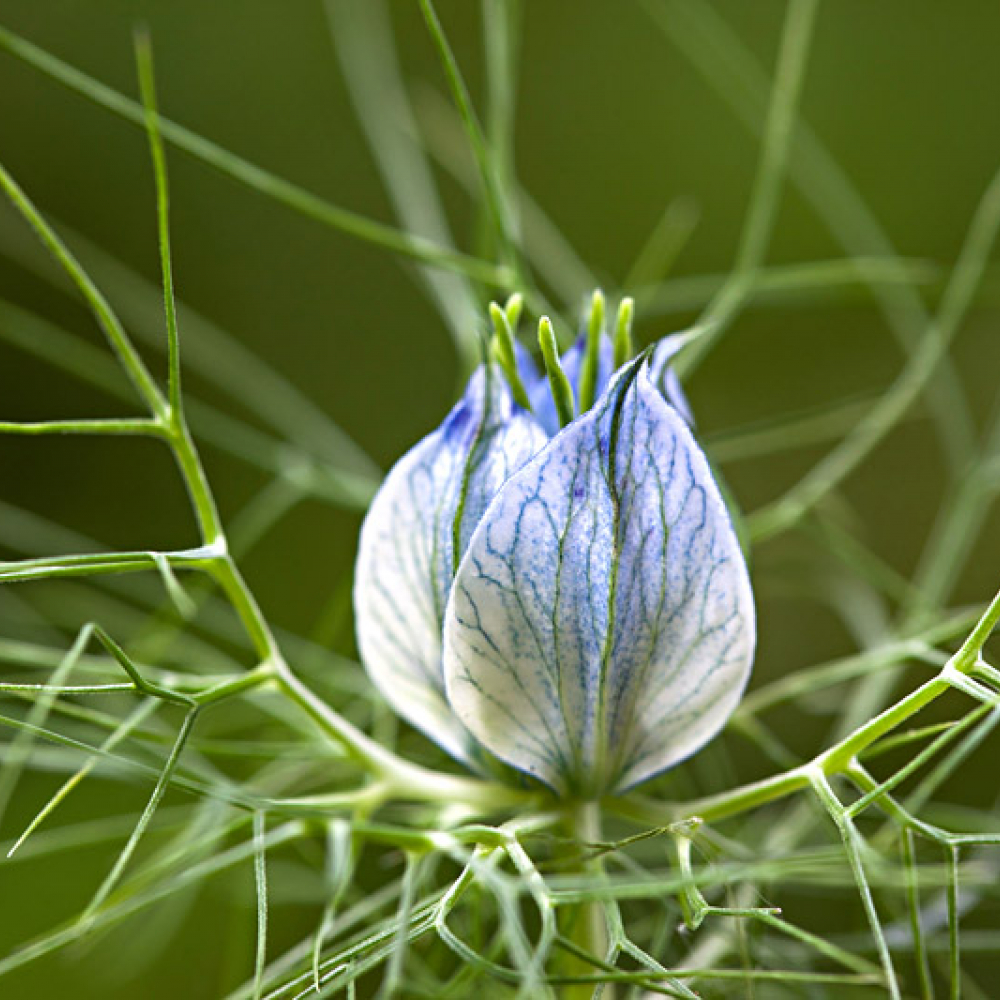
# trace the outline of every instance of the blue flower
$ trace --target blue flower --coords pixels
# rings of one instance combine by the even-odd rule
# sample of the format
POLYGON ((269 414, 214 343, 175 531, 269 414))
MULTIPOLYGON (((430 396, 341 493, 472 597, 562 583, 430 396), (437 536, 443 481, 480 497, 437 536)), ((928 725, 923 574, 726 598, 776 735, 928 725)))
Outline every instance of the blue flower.
MULTIPOLYGON (((404 456, 388 475, 362 527, 355 586, 359 649, 371 677, 397 712, 469 766, 481 770, 490 755, 540 780, 561 795, 592 796, 623 791, 688 757, 718 732, 739 702, 751 668, 755 638, 754 611, 748 573, 722 497, 688 424, 690 412, 668 363, 683 340, 669 337, 652 353, 614 368, 612 342, 602 334, 590 354, 596 401, 562 428, 546 380, 522 350, 514 353, 517 375, 491 362, 480 367, 445 422, 404 456), (530 410, 516 405, 511 379, 530 403, 530 410)), ((582 338, 562 358, 563 371, 579 399, 588 344, 582 338)))

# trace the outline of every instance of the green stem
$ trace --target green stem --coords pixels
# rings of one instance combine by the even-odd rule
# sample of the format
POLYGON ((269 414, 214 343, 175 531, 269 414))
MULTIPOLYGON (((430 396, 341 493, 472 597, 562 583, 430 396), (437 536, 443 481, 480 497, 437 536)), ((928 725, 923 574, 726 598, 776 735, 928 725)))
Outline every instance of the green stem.
MULTIPOLYGON (((47 222, 27 195, 1 163, 0 165, 0 186, 20 214, 31 227, 47 250, 63 269, 77 287, 107 338, 120 363, 141 397, 158 420, 164 420, 169 412, 166 401, 107 300, 84 270, 70 250, 47 222)), ((0 28, 0 39, 4 32, 0 28)))
POLYGON ((857 756, 880 738, 906 721, 950 688, 948 681, 939 676, 926 682, 910 694, 857 729, 844 739, 816 757, 812 763, 827 775, 837 774, 846 770, 857 756))
POLYGON ((159 125, 151 42, 147 31, 141 30, 137 33, 135 43, 136 59, 140 88, 145 115, 145 122, 155 179, 158 233, 165 317, 168 347, 168 401, 172 413, 182 410, 180 351, 173 281, 169 223, 169 192, 165 152, 159 125))
POLYGON ((193 507, 203 543, 207 546, 219 546, 225 552, 225 536, 214 497, 198 452, 185 420, 182 410, 173 410, 169 417, 170 431, 169 442, 193 507))
POLYGON ((787 529, 833 490, 870 455, 877 445, 902 418, 921 396, 946 358, 950 347, 971 305, 1000 226, 1000 175, 999 171, 994 176, 982 197, 972 220, 937 314, 932 320, 920 345, 912 354, 890 389, 835 449, 830 452, 783 497, 755 513, 750 522, 754 540, 763 540, 787 529))
POLYGON ((131 435, 164 438, 165 432, 162 423, 156 419, 144 418, 99 418, 93 419, 36 421, 22 422, 0 421, 0 433, 27 435, 77 434, 131 435))
MULTIPOLYGON (((307 217, 359 239, 422 262, 465 274, 488 285, 506 287, 511 284, 509 270, 440 245, 428 239, 402 232, 340 207, 238 156, 200 135, 166 118, 159 117, 160 133, 168 142, 240 183, 307 217)), ((145 112, 141 105, 48 53, 10 31, 0 26, 0 47, 50 78, 123 119, 141 127, 146 123, 145 112)))
MULTIPOLYGON (((602 963, 608 950, 608 936, 602 903, 597 901, 576 904, 569 912, 569 939, 583 952, 593 956, 602 963)), ((585 859, 580 867, 580 872, 600 878, 604 871, 599 857, 589 857, 592 845, 601 843, 601 804, 597 801, 582 801, 573 804, 568 815, 572 838, 583 853, 585 859)), ((592 982, 577 982, 566 985, 563 991, 564 1000, 590 1000, 595 986, 592 982)), ((597 968, 582 958, 571 955, 567 970, 568 977, 582 977, 593 976, 597 968)), ((613 986, 605 987, 603 1000, 613 1000, 613 995, 608 992, 613 986)))
MULTIPOLYGON (((930 319, 920 294, 903 276, 908 266, 902 261, 893 266, 896 250, 849 176, 807 124, 799 118, 792 137, 789 175, 836 241, 851 255, 875 255, 885 260, 888 274, 896 266, 900 280, 866 279, 893 335, 908 354, 930 319)), ((666 3, 661 0, 646 0, 645 5, 659 28, 749 132, 758 136, 766 112, 770 80, 728 19, 707 0, 666 3)), ((928 387, 928 400, 947 465, 953 475, 962 471, 972 456, 973 426, 962 388, 947 358, 928 387)))
POLYGON ((919 890, 919 879, 915 853, 913 831, 908 828, 903 831, 901 842, 901 848, 906 877, 907 898, 910 921, 910 930, 917 969, 921 1000, 933 1000, 934 992, 926 942, 921 922, 919 890))
MULTIPOLYGON (((511 268, 516 277, 519 273, 519 261, 514 240, 514 232, 501 177, 496 169, 481 126, 472 107, 471 99, 451 47, 444 32, 431 0, 418 0, 421 11, 442 65, 449 88, 463 124, 480 173, 487 204, 494 226, 503 261, 511 268)), ((524 284, 515 277, 515 285, 524 284)))
POLYGON ((191 695, 193 701, 200 706, 206 706, 265 685, 274 679, 274 672, 270 664, 265 663, 252 670, 238 676, 230 680, 219 682, 215 686, 204 689, 191 695))
POLYGON ((623 815, 645 822, 653 821, 665 825, 696 817, 710 823, 745 812, 784 797, 809 786, 810 782, 807 766, 801 766, 768 778, 733 790, 684 803, 662 803, 647 799, 637 799, 608 804, 611 808, 623 815))
POLYGON ((762 263, 773 228, 786 167, 795 118, 818 8, 818 0, 793 0, 787 8, 766 125, 747 215, 731 276, 697 323, 706 330, 677 360, 675 367, 680 375, 688 375, 724 332, 751 292, 756 279, 756 270, 762 263))
POLYGON ((0 563, 0 583, 106 574, 117 574, 156 569, 158 560, 166 559, 173 566, 195 569, 210 569, 215 555, 211 549, 201 547, 195 549, 161 552, 148 551, 100 553, 26 559, 0 563))

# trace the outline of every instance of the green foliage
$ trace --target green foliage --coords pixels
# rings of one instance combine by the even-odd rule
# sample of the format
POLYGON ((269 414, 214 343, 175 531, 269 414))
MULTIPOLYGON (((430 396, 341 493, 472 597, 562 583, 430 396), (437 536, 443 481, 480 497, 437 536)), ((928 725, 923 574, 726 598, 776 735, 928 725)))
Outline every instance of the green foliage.
MULTIPOLYGON (((342 209, 158 114, 150 39, 137 38, 138 103, 2 28, 0 49, 147 132, 156 186, 161 289, 52 225, 24 186, 0 165, 0 187, 85 302, 106 339, 106 350, 0 300, 0 338, 130 407, 125 416, 0 422, 0 433, 152 437, 169 450, 191 505, 198 538, 192 547, 114 552, 9 505, 0 507, 6 538, 20 538, 25 557, 0 563, 0 584, 18 584, 31 608, 34 584, 62 580, 68 596, 34 642, 0 637, 8 735, 0 763, 0 817, 33 771, 68 775, 5 845, 10 864, 113 845, 118 855, 76 915, 0 957, 0 978, 97 940, 112 927, 144 928, 156 915, 155 946, 167 951, 194 895, 219 883, 233 912, 252 899, 257 931, 248 935, 251 960, 227 978, 228 997, 987 997, 987 986, 964 964, 981 955, 995 977, 999 824, 989 808, 957 808, 941 793, 1000 723, 1000 677, 984 648, 1000 617, 1000 595, 971 609, 949 606, 954 585, 980 538, 997 484, 1000 419, 976 442, 966 394, 949 351, 979 292, 1000 224, 1000 174, 986 188, 934 310, 915 288, 934 268, 898 256, 846 173, 797 115, 819 0, 789 0, 772 82, 708 3, 643 4, 761 143, 752 193, 732 267, 726 274, 669 277, 697 217, 685 203, 672 203, 623 282, 615 350, 630 355, 633 297, 637 329, 669 310, 697 310, 679 366, 690 377, 750 307, 794 295, 817 308, 843 286, 863 286, 906 354, 894 379, 874 398, 772 419, 707 437, 714 461, 823 448, 817 462, 779 496, 747 517, 754 547, 810 537, 858 652, 753 686, 725 736, 691 764, 621 798, 568 809, 541 793, 458 774, 413 733, 399 733, 356 665, 310 638, 278 631, 265 617, 239 566, 305 500, 362 511, 378 483, 377 465, 313 403, 219 327, 193 316, 189 325, 173 296, 167 148, 179 148, 289 210, 417 264, 416 275, 449 328, 463 364, 477 359, 474 307, 498 292, 523 294, 525 310, 575 328, 580 284, 598 284, 512 171, 519 4, 484 0, 486 91, 479 116, 459 61, 431 1, 418 4, 455 110, 453 129, 468 143, 475 174, 466 178, 486 225, 476 254, 454 248, 428 157, 441 152, 399 142, 413 118, 383 4, 326 5, 344 77, 400 219, 400 230, 342 209), (911 580, 891 567, 843 519, 840 488, 924 400, 954 481, 911 580), (830 225, 846 256, 828 261, 767 264, 783 189, 791 179, 830 225), (226 452, 266 482, 238 514, 223 523, 198 445, 226 452), (165 386, 82 259, 93 260, 129 310, 164 309, 165 386), (84 786, 108 779, 134 785, 143 795, 128 816, 62 820, 84 786), (182 391, 182 371, 235 400, 255 400, 256 422, 182 391), (734 755, 743 740, 768 765, 768 775, 747 785, 732 781, 734 755), (282 927, 290 898, 313 922, 282 927)), ((500 355, 511 371, 520 298, 493 308, 500 355)), ((542 320, 544 361, 555 384, 556 332, 542 320)), ((595 298, 590 326, 603 326, 603 298, 595 298)), ((572 392, 561 393, 563 420, 573 413, 572 392)))

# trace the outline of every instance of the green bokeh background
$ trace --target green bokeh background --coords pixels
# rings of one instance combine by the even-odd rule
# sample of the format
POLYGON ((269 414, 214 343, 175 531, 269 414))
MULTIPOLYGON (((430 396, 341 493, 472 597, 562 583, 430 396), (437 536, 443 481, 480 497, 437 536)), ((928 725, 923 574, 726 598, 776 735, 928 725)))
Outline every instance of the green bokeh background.
MULTIPOLYGON (((753 176, 757 143, 637 4, 587 0, 571 3, 525 3, 516 150, 518 176, 610 289, 616 287, 668 203, 682 195, 698 205, 700 222, 676 265, 676 275, 724 272, 732 263, 753 176)), ((230 332, 307 393, 385 468, 438 421, 452 401, 459 374, 447 331, 416 284, 411 264, 289 212, 178 152, 170 151, 175 277, 181 299, 230 332)), ((0 23, 127 94, 136 94, 131 32, 140 20, 152 30, 162 112, 222 145, 354 211, 391 223, 392 211, 346 95, 319 0, 149 0, 3 0, 0 23)), ((930 0, 831 0, 821 10, 801 111, 856 184, 901 254, 951 267, 978 198, 999 164, 1000 6, 983 0, 944 4, 930 0)), ((0 52, 0 157, 50 219, 69 225, 155 281, 157 268, 152 174, 144 135, 0 52)), ((858 291, 816 304, 800 300, 750 308, 690 384, 691 400, 705 435, 800 408, 884 391, 903 360, 869 296, 858 291)), ((153 443, 0 439, 0 498, 121 548, 180 547, 195 540, 187 507, 166 453, 153 443)), ((114 963, 144 932, 142 922, 91 951, 73 951, 17 974, 0 993, 12 997, 213 997, 253 963, 252 879, 246 871, 243 909, 212 886, 178 930, 177 944, 140 976, 132 962, 114 963)), ((945 489, 945 466, 930 426, 918 407, 840 493, 858 534, 904 576, 911 574, 945 489)), ((359 516, 309 504, 299 509, 246 561, 245 570, 270 619, 286 627, 308 632, 351 567, 359 516)), ((802 583, 822 570, 815 546, 794 537, 764 547, 754 557, 761 632, 758 681, 849 651, 856 645, 829 609, 801 599, 802 583)), ((40 931, 87 899, 112 855, 103 850, 71 852, 54 863, 0 867, 0 951, 40 931)), ((122 412, 115 404, 0 343, 0 419, 23 420, 122 412)), ((992 274, 953 352, 978 422, 994 407, 1000 363, 996 274, 992 274)), ((768 259, 775 263, 835 258, 843 253, 794 188, 787 188, 768 259)), ((724 469, 741 506, 751 511, 788 488, 823 452, 813 447, 724 469)), ((445 85, 415 2, 396 0, 391 6, 408 84, 420 107, 445 85)), ((100 341, 83 307, 2 256, 0 294, 51 317, 95 343, 100 341)), ((768 68, 776 50, 785 4, 742 0, 714 6, 768 68)), ((442 0, 439 10, 475 97, 482 94, 483 62, 478 4, 442 0)), ((997 586, 1000 527, 994 519, 952 598, 956 602, 985 600, 997 586)), ((262 483, 253 473, 209 448, 205 456, 225 517, 238 509, 262 483)), ((69 807, 63 819, 138 808, 146 790, 98 784, 69 807)), ((442 189, 459 245, 474 249, 477 213, 464 192, 442 173, 442 189)), ((52 782, 42 776, 24 784, 0 835, 10 837, 41 803, 52 782)), ((975 760, 949 797, 990 801, 996 775, 975 760)), ((305 934, 314 914, 289 907, 276 910, 275 943, 305 934)), ((685 325, 692 313, 637 320, 641 343, 685 325)), ((0 631, 13 637, 28 630, 0 593, 0 631)), ((2 232, 28 246, 29 232, 2 206, 2 232)), ((192 376, 191 387, 210 399, 214 392, 192 376)))

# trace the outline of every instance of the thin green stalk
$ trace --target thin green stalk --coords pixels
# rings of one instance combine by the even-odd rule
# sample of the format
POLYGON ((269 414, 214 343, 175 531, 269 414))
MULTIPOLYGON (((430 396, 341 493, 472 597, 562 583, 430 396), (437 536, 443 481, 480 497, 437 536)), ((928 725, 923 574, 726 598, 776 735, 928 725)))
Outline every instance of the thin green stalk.
POLYGON ((206 570, 210 568, 217 554, 205 546, 199 548, 158 553, 150 552, 123 552, 57 556, 28 559, 0 563, 0 583, 106 574, 117 574, 156 569, 158 556, 168 559, 174 567, 206 570))
POLYGON ((907 875, 907 901, 910 920, 910 926, 917 969, 921 1000, 934 1000, 933 982, 930 969, 926 940, 922 930, 919 891, 919 877, 915 854, 913 831, 908 828, 903 831, 901 842, 901 848, 907 875))
POLYGON ((217 556, 224 556, 228 548, 217 506, 200 457, 182 411, 172 412, 170 440, 174 456, 193 507, 203 545, 212 548, 217 556))
POLYGON ((958 892, 959 874, 958 870, 959 850, 957 846, 948 846, 945 850, 948 867, 947 904, 948 920, 949 960, 950 983, 949 994, 950 1000, 960 1000, 962 988, 962 974, 960 952, 959 913, 959 901, 958 892))
POLYGON ((253 996, 255 1000, 262 1000, 264 973, 266 963, 269 907, 267 879, 266 852, 266 813, 255 811, 253 819, 254 863, 254 875, 257 909, 257 930, 253 996))
MULTIPOLYGON (((401 232, 333 204, 306 190, 251 163, 192 131, 166 118, 160 118, 160 129, 164 139, 231 178, 305 216, 353 237, 402 255, 462 273, 491 286, 507 287, 510 283, 508 270, 458 252, 441 247, 429 240, 401 232)), ((41 49, 5 28, 0 28, 0 47, 55 81, 129 122, 143 127, 146 115, 141 105, 41 49)))
MULTIPOLYGON (((69 795, 96 767, 99 757, 95 755, 88 757, 78 770, 68 778, 36 814, 8 851, 7 858, 11 857, 22 847, 25 842, 69 795)), ((155 711, 159 703, 159 699, 149 698, 139 704, 108 737, 101 745, 100 753, 109 753, 138 726, 155 711)))
POLYGON ((680 375, 688 375, 722 335, 746 300, 755 283, 755 271, 763 262, 774 225, 788 157, 790 142, 819 4, 817 0, 790 0, 787 6, 768 114, 748 209, 733 268, 725 284, 699 318, 698 325, 705 330, 676 360, 675 367, 680 375))
MULTIPOLYGON (((80 684, 65 684, 57 683, 55 677, 52 684, 24 684, 0 682, 0 692, 9 693, 39 694, 43 695, 56 694, 74 695, 87 694, 113 693, 135 690, 135 686, 128 682, 84 685, 80 684)), ((36 706, 42 702, 35 702, 36 706)))
MULTIPOLYGON (((573 908, 569 916, 571 923, 571 939, 579 948, 581 953, 603 961, 609 945, 603 905, 594 902, 580 904, 573 908)), ((600 802, 586 801, 577 804, 571 814, 572 835, 583 853, 583 871, 600 877, 602 870, 601 856, 595 856, 589 852, 591 845, 602 842, 600 802)), ((594 986, 585 981, 574 985, 568 985, 562 994, 567 1000, 590 1000, 594 986)), ((595 970, 590 962, 576 962, 568 971, 571 976, 586 976, 595 970)), ((614 1000, 606 994, 607 1000, 614 1000)))
POLYGON ((862 861, 863 842, 856 828, 833 791, 824 775, 818 773, 813 776, 812 785, 813 789, 839 830, 866 914, 886 980, 886 986, 891 1000, 901 1000, 901 991, 889 949, 862 861))
MULTIPOLYGON (((760 135, 767 115, 769 79, 748 48, 713 5, 705 0, 644 0, 657 28, 676 43, 679 54, 689 59, 702 77, 752 134, 760 135)), ((833 235, 849 254, 895 258, 895 248, 846 172, 801 117, 795 125, 788 174, 833 235)), ((960 474, 969 461, 973 437, 973 425, 961 385, 946 359, 936 380, 927 387, 927 395, 946 461, 954 474, 960 474)), ((930 317, 917 291, 907 281, 869 283, 897 340, 909 354, 927 325, 930 317)))
POLYGON ((487 206, 494 225, 502 261, 512 269, 516 286, 525 284, 518 277, 520 270, 515 231, 506 194, 481 126, 472 106, 472 102, 457 62, 431 0, 419 0, 419 5, 432 40, 438 53, 450 91, 466 131, 469 142, 479 168, 487 206))
POLYGON ((782 498, 755 514, 750 520, 752 533, 757 540, 770 537, 788 528, 847 477, 872 451, 920 396, 934 375, 970 306, 1000 225, 1000 175, 999 171, 990 182, 976 210, 937 314, 919 347, 912 355, 890 389, 840 445, 830 452, 782 498))
MULTIPOLYGON (((346 4, 331 0, 324 2, 331 38, 355 111, 355 118, 364 133, 398 218, 408 231, 424 236, 449 249, 453 244, 452 235, 418 129, 400 67, 391 20, 383 0, 370 0, 362 4, 346 4)), ((466 276, 423 265, 418 271, 425 289, 447 323, 465 367, 470 368, 478 361, 479 345, 474 331, 479 311, 474 290, 466 276)))
MULTIPOLYGON (((940 672, 895 704, 860 726, 807 763, 766 779, 725 792, 680 804, 652 802, 638 797, 619 802, 610 799, 606 807, 621 814, 645 821, 672 823, 694 817, 711 822, 744 812, 816 784, 817 776, 826 777, 847 772, 860 754, 955 686, 973 685, 967 677, 973 670, 982 647, 1000 620, 1000 592, 998 592, 965 641, 940 672)), ((981 696, 977 689, 968 686, 969 693, 976 697, 981 696)), ((983 689, 983 697, 998 697, 983 689)))
POLYGON ((168 349, 168 400, 172 416, 179 414, 182 408, 180 350, 173 282, 169 221, 169 191, 166 160, 162 138, 160 134, 151 39, 146 31, 140 30, 135 35, 135 55, 147 134, 155 181, 159 248, 168 349))
MULTIPOLYGON (((562 302, 575 305, 599 283, 592 271, 544 209, 519 182, 514 182, 512 197, 518 207, 523 233, 523 252, 535 271, 553 288, 562 302)), ((468 193, 478 193, 480 186, 478 170, 470 154, 462 123, 453 105, 435 91, 424 95, 419 105, 421 131, 427 135, 428 152, 468 193)), ((540 313, 552 310, 543 302, 536 302, 537 289, 528 289, 528 299, 534 310, 540 313)))
MULTIPOLYGON (((757 266, 752 288, 746 292, 745 306, 795 305, 805 300, 818 305, 826 298, 835 301, 848 297, 844 294, 855 289, 864 292, 872 288, 928 285, 939 277, 941 268, 929 261, 895 257, 858 256, 852 257, 757 266)), ((634 293, 644 316, 659 316, 706 308, 730 279, 730 272, 678 276, 658 285, 634 287, 634 293)))
MULTIPOLYGON (((44 246, 60 265, 81 293, 129 378, 155 418, 163 422, 167 416, 167 403, 107 300, 86 273, 70 250, 43 217, 34 204, 2 164, 0 164, 0 186, 17 210, 34 231, 44 246)), ((4 29, 0 28, 0 45, 5 33, 4 29)))
POLYGON ((119 881, 155 813, 156 809, 165 793, 199 712, 195 708, 186 715, 178 733, 173 749, 167 759, 151 796, 126 844, 113 867, 82 914, 79 922, 85 926, 89 925, 119 881))
POLYGON ((0 421, 0 433, 30 436, 40 435, 77 434, 139 436, 148 436, 162 439, 167 435, 162 425, 157 419, 143 418, 100 418, 98 419, 64 420, 21 422, 0 421))

